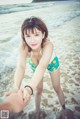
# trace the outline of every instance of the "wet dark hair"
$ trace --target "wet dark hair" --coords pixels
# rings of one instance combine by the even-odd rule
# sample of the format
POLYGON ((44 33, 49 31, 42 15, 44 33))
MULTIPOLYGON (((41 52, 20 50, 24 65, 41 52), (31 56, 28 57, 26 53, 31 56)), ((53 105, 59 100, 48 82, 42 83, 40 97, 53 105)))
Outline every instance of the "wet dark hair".
POLYGON ((43 43, 45 42, 47 37, 48 37, 48 30, 45 24, 40 18, 36 17, 32 17, 25 19, 24 22, 23 22, 21 27, 22 39, 26 44, 28 47, 28 51, 30 52, 32 50, 28 45, 25 40, 24 33, 28 34, 26 33, 29 31, 30 33, 30 30, 33 34, 34 32, 35 27, 36 28, 42 32, 43 33, 45 33, 45 35, 42 41, 41 47, 43 47, 43 43))

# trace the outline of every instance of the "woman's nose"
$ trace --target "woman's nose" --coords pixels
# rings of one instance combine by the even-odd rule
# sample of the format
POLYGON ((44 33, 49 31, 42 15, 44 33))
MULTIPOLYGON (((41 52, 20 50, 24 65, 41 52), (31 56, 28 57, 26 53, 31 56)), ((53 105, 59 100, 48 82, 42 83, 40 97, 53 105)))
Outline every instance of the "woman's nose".
POLYGON ((31 39, 32 42, 36 41, 35 40, 34 36, 32 36, 31 39))

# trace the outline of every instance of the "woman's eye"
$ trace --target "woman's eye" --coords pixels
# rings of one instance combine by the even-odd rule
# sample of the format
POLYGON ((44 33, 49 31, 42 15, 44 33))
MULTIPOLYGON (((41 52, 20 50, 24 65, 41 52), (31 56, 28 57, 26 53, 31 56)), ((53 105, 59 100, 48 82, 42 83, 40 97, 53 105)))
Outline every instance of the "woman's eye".
POLYGON ((26 37, 31 37, 28 35, 26 35, 26 37))
POLYGON ((35 34, 35 36, 39 36, 39 34, 35 34))

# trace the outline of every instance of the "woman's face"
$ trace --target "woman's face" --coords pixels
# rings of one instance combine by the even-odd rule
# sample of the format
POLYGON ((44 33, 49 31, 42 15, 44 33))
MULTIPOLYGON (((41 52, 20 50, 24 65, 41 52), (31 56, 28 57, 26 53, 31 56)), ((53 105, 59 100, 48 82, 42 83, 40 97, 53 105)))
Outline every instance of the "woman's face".
POLYGON ((45 34, 44 34, 39 30, 36 28, 34 28, 34 32, 33 32, 30 30, 31 31, 27 30, 27 34, 24 34, 25 40, 29 47, 33 50, 39 50, 37 49, 41 48, 42 39, 43 39, 45 34))

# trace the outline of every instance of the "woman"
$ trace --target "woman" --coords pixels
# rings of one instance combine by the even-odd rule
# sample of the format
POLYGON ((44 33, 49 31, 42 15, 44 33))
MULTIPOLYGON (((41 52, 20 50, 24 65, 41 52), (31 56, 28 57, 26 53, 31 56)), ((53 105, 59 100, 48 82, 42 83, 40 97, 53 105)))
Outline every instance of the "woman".
MULTIPOLYGON (((48 35, 48 30, 44 22, 39 18, 35 17, 32 17, 25 20, 24 21, 21 27, 22 39, 22 43, 19 49, 19 55, 18 62, 14 78, 14 89, 12 90, 16 91, 20 89, 21 84, 25 71, 27 62, 26 61, 29 57, 29 63, 34 73, 34 74, 31 80, 30 79, 30 84, 25 86, 23 89, 21 89, 23 92, 23 99, 26 100, 26 104, 27 104, 27 100, 25 99, 30 99, 31 96, 36 88, 35 102, 37 115, 38 114, 39 116, 40 110, 40 104, 43 87, 43 83, 44 81, 43 77, 46 69, 48 69, 48 70, 50 74, 53 87, 57 94, 61 105, 64 110, 65 108, 65 101, 63 92, 60 85, 60 69, 58 57, 56 55, 54 51, 54 47, 48 35)), ((10 93, 6 94, 8 95, 12 94, 10 93)))

